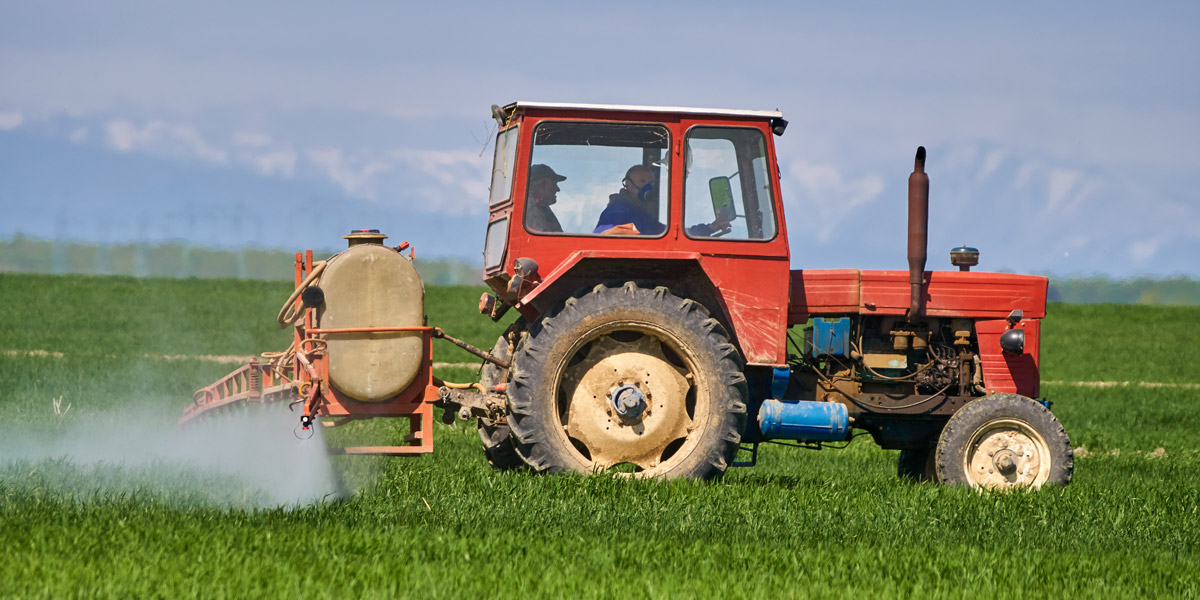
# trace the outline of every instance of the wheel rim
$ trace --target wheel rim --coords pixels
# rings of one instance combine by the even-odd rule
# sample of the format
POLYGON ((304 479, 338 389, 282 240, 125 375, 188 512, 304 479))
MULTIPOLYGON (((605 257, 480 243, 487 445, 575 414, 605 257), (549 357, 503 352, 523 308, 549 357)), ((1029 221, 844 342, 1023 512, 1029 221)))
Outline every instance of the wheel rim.
POLYGON ((623 323, 598 330, 575 344, 558 378, 558 414, 562 432, 581 459, 595 471, 626 468, 640 475, 652 475, 669 469, 689 453, 696 437, 693 433, 703 426, 702 416, 706 414, 707 398, 693 361, 676 338, 662 329, 646 324, 623 323))
POLYGON ((1048 446, 1043 436, 1027 423, 1013 419, 1002 419, 988 422, 972 435, 964 457, 964 468, 970 485, 993 489, 1027 488, 1036 489, 1048 480, 1052 465, 1048 446))

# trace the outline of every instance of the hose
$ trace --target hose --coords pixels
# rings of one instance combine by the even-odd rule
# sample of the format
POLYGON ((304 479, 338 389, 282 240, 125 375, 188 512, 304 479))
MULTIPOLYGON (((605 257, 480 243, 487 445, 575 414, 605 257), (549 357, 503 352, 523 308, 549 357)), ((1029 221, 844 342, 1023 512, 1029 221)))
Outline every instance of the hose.
POLYGON ((481 393, 486 393, 483 387, 480 383, 457 383, 444 381, 437 377, 433 377, 433 381, 434 385, 451 389, 460 389, 458 390, 473 389, 481 393))
POLYGON ((312 264, 312 268, 309 274, 293 292, 285 302, 279 312, 277 319, 282 328, 292 324, 303 314, 303 310, 296 310, 295 302, 305 289, 315 281, 323 271, 328 261, 319 261, 312 264))
POLYGON ((289 365, 294 358, 296 350, 296 345, 294 341, 287 350, 280 352, 264 352, 259 356, 268 361, 268 368, 277 379, 284 381, 291 380, 289 365))

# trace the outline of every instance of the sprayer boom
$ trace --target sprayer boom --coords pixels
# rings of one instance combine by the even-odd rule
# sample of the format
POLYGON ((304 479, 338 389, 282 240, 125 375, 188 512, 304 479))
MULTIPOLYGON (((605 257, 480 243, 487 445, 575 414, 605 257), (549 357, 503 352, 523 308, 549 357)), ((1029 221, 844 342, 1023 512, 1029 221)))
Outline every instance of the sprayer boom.
POLYGON ((249 363, 210 385, 200 389, 194 394, 192 404, 186 408, 180 421, 181 425, 248 404, 259 403, 273 403, 283 401, 291 401, 299 397, 299 391, 304 384, 272 364, 262 364, 256 359, 251 359, 249 363))

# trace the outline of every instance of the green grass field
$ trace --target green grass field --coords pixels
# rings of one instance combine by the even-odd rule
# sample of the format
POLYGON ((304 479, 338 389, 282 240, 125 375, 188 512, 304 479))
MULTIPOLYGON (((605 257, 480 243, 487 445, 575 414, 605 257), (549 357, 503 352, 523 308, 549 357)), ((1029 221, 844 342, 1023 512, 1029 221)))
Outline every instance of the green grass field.
MULTIPOLYGON (((629 481, 607 477, 548 477, 490 471, 472 426, 436 426, 436 452, 419 458, 339 457, 332 462, 350 495, 302 502, 328 487, 328 465, 314 443, 263 434, 254 445, 229 445, 215 432, 210 452, 239 454, 200 465, 180 462, 169 450, 206 441, 172 426, 195 389, 229 372, 235 365, 178 357, 244 355, 285 348, 290 338, 272 320, 291 285, 233 280, 179 280, 0 274, 0 399, 0 597, 811 597, 1198 597, 1200 589, 1200 388, 1200 348, 1200 308, 1054 304, 1043 330, 1044 393, 1081 451, 1071 486, 1032 493, 981 493, 896 480, 896 452, 880 450, 863 437, 844 450, 807 451, 771 446, 761 452, 759 467, 732 470, 716 483, 629 481), (1118 382, 1108 387, 1081 387, 1076 382, 1118 382), (1149 388, 1139 382, 1176 384, 1149 388)), ((476 288, 429 288, 429 322, 479 346, 489 346, 503 327, 475 314, 476 288)), ((394 440, 403 430, 383 421, 332 431, 335 441, 394 440)), ((434 360, 449 363, 473 362, 467 354, 439 342, 434 360)), ((439 371, 444 379, 470 381, 473 368, 439 371)))

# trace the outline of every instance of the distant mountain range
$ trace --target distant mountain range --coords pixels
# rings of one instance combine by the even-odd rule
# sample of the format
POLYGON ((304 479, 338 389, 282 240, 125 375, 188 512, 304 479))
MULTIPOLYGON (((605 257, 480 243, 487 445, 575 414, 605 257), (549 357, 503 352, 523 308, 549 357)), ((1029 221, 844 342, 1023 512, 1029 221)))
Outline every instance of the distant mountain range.
MULTIPOLYGON (((340 245, 340 236, 355 228, 379 228, 395 242, 411 240, 419 255, 444 257, 472 264, 481 254, 485 229, 489 150, 393 150, 358 155, 333 149, 303 152, 287 172, 257 169, 254 162, 216 161, 126 150, 88 138, 77 142, 70 133, 71 121, 0 131, 0 239, 21 235, 39 239, 73 240, 103 245, 176 243, 207 248, 281 248, 340 245)), ((1169 191, 1196 188, 1146 167, 1127 172, 1110 172, 983 143, 930 146, 927 169, 931 175, 929 268, 948 268, 948 250, 965 243, 981 250, 980 268, 1084 277, 1096 274, 1119 278, 1182 275, 1200 278, 1200 204, 1169 191)), ((793 268, 905 269, 906 178, 912 167, 911 149, 866 149, 858 156, 846 149, 818 158, 788 137, 780 138, 780 166, 793 268)))
MULTIPOLYGON (((394 195, 374 201, 354 196, 328 178, 298 172, 294 178, 261 174, 251 169, 178 160, 133 152, 123 153, 91 144, 82 144, 23 130, 0 132, 0 240, 20 234, 37 239, 72 240, 100 245, 177 243, 213 248, 283 248, 341 244, 341 236, 356 228, 378 228, 391 237, 388 242, 410 240, 418 253, 467 259, 481 257, 486 226, 486 182, 480 186, 477 211, 465 215, 460 203, 452 210, 438 210, 443 201, 431 190, 427 181, 410 173, 395 174, 412 185, 393 185, 394 195)), ((480 180, 487 175, 486 165, 479 170, 480 180)))
MULTIPOLYGON (((194 247, 179 243, 102 245, 74 242, 54 242, 18 236, 0 241, 0 272, 99 275, 182 278, 231 278, 291 281, 294 252, 274 249, 248 248, 235 250, 194 247)), ((1083 278, 1058 278, 1052 276, 1047 298, 1053 302, 1176 305, 1200 305, 1200 280, 1183 277, 1159 278, 1144 277, 1122 280, 1099 276, 1083 278)), ((418 256, 415 263, 426 285, 481 285, 481 267, 459 259, 418 256)), ((313 251, 318 260, 334 254, 337 250, 323 249, 313 251)))

